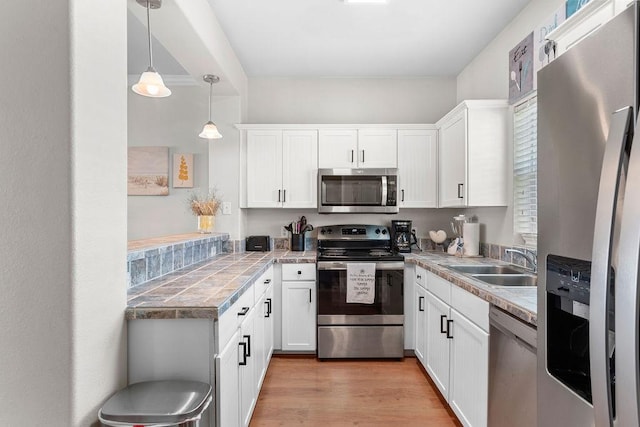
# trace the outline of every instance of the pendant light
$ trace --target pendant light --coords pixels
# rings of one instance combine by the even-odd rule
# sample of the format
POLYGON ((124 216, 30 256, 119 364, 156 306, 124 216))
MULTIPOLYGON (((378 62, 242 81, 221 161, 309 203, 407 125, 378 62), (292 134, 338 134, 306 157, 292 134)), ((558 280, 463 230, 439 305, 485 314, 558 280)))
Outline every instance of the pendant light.
POLYGON ((204 81, 210 84, 209 101, 209 120, 204 126, 202 131, 199 135, 199 137, 209 139, 219 139, 223 137, 219 132, 216 125, 212 122, 211 117, 212 95, 212 88, 214 83, 218 83, 220 79, 218 76, 208 74, 203 76, 204 81))
POLYGON ((152 46, 150 26, 150 9, 160 9, 163 0, 135 0, 141 5, 146 7, 147 15, 147 22, 149 61, 149 66, 147 70, 142 73, 138 83, 132 86, 132 90, 137 94, 148 97, 166 97, 171 95, 171 91, 165 86, 161 76, 156 71, 153 66, 152 46))

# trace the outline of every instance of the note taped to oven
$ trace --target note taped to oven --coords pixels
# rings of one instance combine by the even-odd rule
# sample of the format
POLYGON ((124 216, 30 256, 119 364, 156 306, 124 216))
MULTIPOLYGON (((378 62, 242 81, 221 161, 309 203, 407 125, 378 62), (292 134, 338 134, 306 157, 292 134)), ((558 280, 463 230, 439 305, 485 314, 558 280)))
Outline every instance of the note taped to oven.
POLYGON ((347 263, 347 290, 346 303, 373 304, 375 299, 375 263, 347 263))

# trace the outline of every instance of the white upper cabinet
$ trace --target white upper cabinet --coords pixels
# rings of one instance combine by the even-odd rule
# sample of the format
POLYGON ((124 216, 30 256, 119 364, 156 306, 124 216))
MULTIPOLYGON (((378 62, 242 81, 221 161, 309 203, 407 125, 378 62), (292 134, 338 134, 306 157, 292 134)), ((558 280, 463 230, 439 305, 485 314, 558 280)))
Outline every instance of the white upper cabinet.
POLYGON ((400 208, 437 208, 437 130, 433 129, 423 130, 398 130, 398 155, 399 187, 398 202, 400 208))
POLYGON ((394 129, 362 129, 358 131, 358 168, 396 168, 398 164, 397 157, 397 131, 394 129))
POLYGON ((439 178, 438 191, 439 207, 492 206, 507 206, 508 157, 508 105, 506 100, 472 100, 461 103, 437 123, 439 135, 438 142, 439 161, 438 174, 439 178))
POLYGON ((290 208, 317 208, 317 181, 318 147, 318 135, 316 130, 300 131, 283 131, 283 147, 282 151, 283 157, 282 169, 283 207, 290 208))
POLYGON ((318 141, 317 130, 248 130, 247 135, 247 208, 315 208, 317 204, 317 163, 318 141))
POLYGON ((350 130, 319 130, 319 151, 318 168, 353 168, 357 167, 358 134, 356 130, 350 130))
POLYGON ((319 168, 397 168, 397 131, 393 129, 362 129, 358 130, 344 129, 328 129, 319 131, 319 168))
POLYGON ((248 130, 247 147, 247 195, 248 207, 257 208, 273 208, 282 206, 283 144, 283 131, 267 130, 248 130))

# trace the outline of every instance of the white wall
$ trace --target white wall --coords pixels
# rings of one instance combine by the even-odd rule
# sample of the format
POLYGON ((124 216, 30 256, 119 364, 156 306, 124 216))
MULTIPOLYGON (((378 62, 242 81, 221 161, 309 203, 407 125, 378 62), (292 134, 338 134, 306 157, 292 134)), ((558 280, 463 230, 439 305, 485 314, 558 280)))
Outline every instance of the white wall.
MULTIPOLYGON (((208 140, 197 137, 208 118, 208 86, 171 86, 172 94, 169 98, 153 98, 143 97, 128 90, 128 146, 169 146, 169 196, 128 196, 128 239, 131 240, 197 231, 197 220, 188 208, 187 200, 190 193, 195 190, 206 192, 209 187, 209 153, 208 140), (172 169, 173 153, 194 153, 194 189, 173 188, 172 169)), ((212 111, 216 122, 217 108, 215 102, 212 111)))
MULTIPOLYGON (((525 8, 457 77, 457 100, 497 98, 507 99, 509 78, 508 65, 508 57, 509 51, 539 25, 547 19, 564 2, 560 0, 532 0, 525 8)), ((486 226, 486 241, 506 245, 524 243, 519 237, 513 235, 512 183, 510 178, 509 186, 510 190, 509 208, 491 208, 469 209, 467 213, 475 213, 486 226)))
POLYGON ((230 215, 225 215, 220 211, 216 219, 216 229, 230 233, 230 239, 238 239, 244 236, 244 211, 239 209, 240 197, 239 189, 240 171, 239 167, 240 157, 240 133, 233 125, 242 121, 242 110, 240 97, 217 98, 215 108, 215 122, 224 138, 209 142, 209 182, 216 187, 223 198, 230 206, 230 215))
POLYGON ((3 95, 0 104, 0 174, 3 208, 0 212, 0 263, 2 294, 0 301, 0 367, 0 425, 41 425, 82 426, 95 425, 98 409, 108 396, 126 383, 125 294, 126 219, 125 214, 126 126, 126 5, 124 1, 97 4, 72 0, 44 3, 30 1, 12 2, 4 7, 4 36, 0 38, 0 90, 3 95))
POLYGON ((434 123, 455 105, 456 97, 456 82, 454 78, 362 78, 249 78, 248 123, 434 123))
MULTIPOLYGON (((430 230, 436 231, 442 229, 451 237, 450 223, 453 216, 465 212, 460 209, 401 209, 399 214, 388 215, 380 214, 318 214, 316 209, 308 209, 304 210, 292 209, 247 209, 247 224, 246 235, 268 235, 276 237, 287 236, 289 234, 282 234, 283 227, 293 221, 298 220, 301 215, 305 216, 310 224, 316 228, 324 225, 345 224, 375 224, 391 226, 391 220, 412 220, 412 226, 416 231, 418 237, 427 237, 430 230)), ((313 231, 310 236, 317 237, 317 232, 313 231)))
POLYGON ((95 3, 82 0, 74 0, 70 2, 71 28, 71 66, 72 96, 71 137, 72 165, 71 195, 72 307, 72 417, 70 426, 86 426, 96 422, 98 409, 111 394, 126 384, 126 323, 124 316, 126 297, 126 157, 127 126, 126 1, 95 3))
MULTIPOLYGON (((392 78, 386 79, 362 78, 249 78, 248 123, 424 123, 434 123, 455 106, 455 78, 392 78)), ((402 210, 399 215, 319 215, 316 210, 266 209, 246 209, 246 224, 245 235, 266 234, 277 237, 281 235, 281 227, 304 214, 314 226, 342 223, 359 223, 390 224, 391 219, 412 219, 420 237, 426 236, 429 230, 442 228, 446 230, 452 210, 418 209, 402 210)))

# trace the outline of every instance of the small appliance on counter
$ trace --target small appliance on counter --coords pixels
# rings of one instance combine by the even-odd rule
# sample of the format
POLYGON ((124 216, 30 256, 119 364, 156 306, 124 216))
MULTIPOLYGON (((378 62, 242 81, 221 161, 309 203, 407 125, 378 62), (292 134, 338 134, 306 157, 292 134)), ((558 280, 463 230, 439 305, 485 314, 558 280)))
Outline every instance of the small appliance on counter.
POLYGON ((246 251, 270 251, 270 236, 248 236, 246 239, 246 251))
POLYGON ((397 252, 402 253, 406 253, 410 252, 411 248, 411 233, 412 221, 408 220, 391 220, 392 225, 390 230, 391 234, 392 249, 397 252))
POLYGON ((391 236, 392 248, 395 252, 402 253, 410 253, 412 245, 416 245, 420 249, 417 241, 417 237, 414 229, 412 229, 412 220, 391 220, 392 225, 390 230, 391 236))

